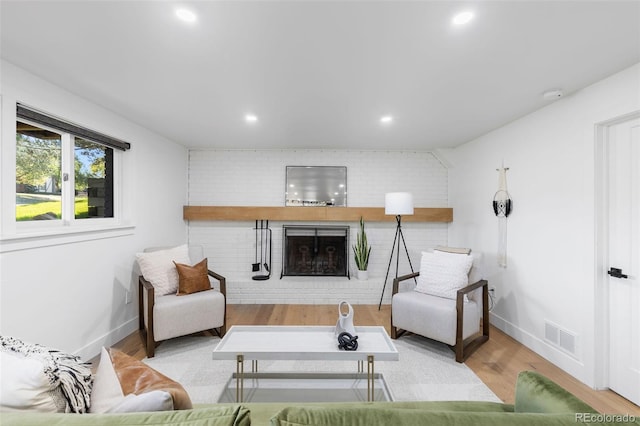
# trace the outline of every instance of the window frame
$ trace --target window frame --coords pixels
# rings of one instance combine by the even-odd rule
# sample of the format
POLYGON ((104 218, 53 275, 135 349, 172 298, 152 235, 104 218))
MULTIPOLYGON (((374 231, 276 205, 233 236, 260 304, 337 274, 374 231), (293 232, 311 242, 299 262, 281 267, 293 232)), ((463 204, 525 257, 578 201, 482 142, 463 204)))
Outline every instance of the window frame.
MULTIPOLYGON (((110 147, 113 151, 113 217, 103 218, 99 217, 75 219, 75 172, 74 168, 75 160, 75 138, 80 136, 49 127, 38 122, 20 118, 17 120, 61 135, 61 176, 67 175, 66 179, 62 178, 61 187, 61 219, 45 220, 35 220, 19 221, 15 220, 15 206, 14 210, 14 218, 17 230, 48 229, 59 227, 88 227, 97 225, 104 226, 117 224, 122 211, 121 204, 121 156, 123 152, 110 147)), ((90 141, 103 145, 98 142, 92 140, 90 141)))
MULTIPOLYGON (((132 234, 135 227, 124 215, 128 211, 123 201, 130 198, 125 196, 124 175, 125 157, 123 148, 118 149, 84 135, 79 135, 57 129, 37 121, 27 119, 16 114, 19 102, 8 102, 11 109, 7 108, 7 99, 0 96, 2 103, 2 119, 3 125, 1 145, 2 159, 0 167, 3 192, 0 225, 0 253, 37 247, 65 244, 71 242, 108 238, 132 234), (69 179, 62 182, 62 218, 54 220, 38 220, 16 221, 16 145, 17 121, 22 121, 62 135, 61 158, 61 173, 68 173, 69 179), (76 219, 74 207, 75 198, 74 141, 75 136, 106 146, 113 149, 113 217, 105 218, 96 217, 76 219)), ((131 146, 127 143, 127 149, 131 146)))

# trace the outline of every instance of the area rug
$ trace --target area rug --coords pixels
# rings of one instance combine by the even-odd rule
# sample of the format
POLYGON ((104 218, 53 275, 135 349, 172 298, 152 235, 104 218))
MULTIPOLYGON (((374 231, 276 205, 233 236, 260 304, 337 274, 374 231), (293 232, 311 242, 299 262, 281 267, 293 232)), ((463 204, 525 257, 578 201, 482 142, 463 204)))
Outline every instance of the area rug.
MULTIPOLYGON (((465 365, 455 361, 453 352, 445 345, 414 335, 406 335, 394 341, 399 353, 400 361, 375 362, 376 373, 383 373, 393 399, 397 401, 437 400, 467 400, 501 402, 499 398, 465 365)), ((194 403, 215 403, 219 399, 236 367, 236 361, 212 360, 212 351, 221 339, 216 337, 204 336, 186 336, 165 341, 158 347, 154 358, 142 360, 148 365, 183 385, 194 403)), ((260 361, 260 372, 352 372, 355 368, 354 362, 332 361, 260 361)))

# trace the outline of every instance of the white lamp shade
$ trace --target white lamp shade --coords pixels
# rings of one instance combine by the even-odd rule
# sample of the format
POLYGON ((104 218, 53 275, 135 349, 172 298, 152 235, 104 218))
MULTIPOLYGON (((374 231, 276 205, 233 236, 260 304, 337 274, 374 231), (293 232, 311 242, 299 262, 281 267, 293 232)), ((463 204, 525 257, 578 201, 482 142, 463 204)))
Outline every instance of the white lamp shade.
POLYGON ((413 215, 414 211, 413 198, 412 194, 407 192, 396 192, 392 193, 385 193, 385 215, 413 215))

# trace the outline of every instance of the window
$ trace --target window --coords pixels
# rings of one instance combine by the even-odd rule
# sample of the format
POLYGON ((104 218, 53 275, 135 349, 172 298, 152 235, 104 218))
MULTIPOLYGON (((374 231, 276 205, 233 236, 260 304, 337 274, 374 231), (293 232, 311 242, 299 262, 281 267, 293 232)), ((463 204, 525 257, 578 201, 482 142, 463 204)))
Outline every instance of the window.
POLYGON ((20 221, 44 219, 61 219, 62 205, 60 181, 62 150, 62 135, 18 120, 16 138, 16 220, 20 221))
POLYGON ((117 195, 115 174, 120 152, 130 148, 129 144, 57 119, 18 105, 16 128, 16 222, 28 222, 46 220, 67 225, 79 221, 87 221, 100 218, 113 218, 117 216, 117 195))
POLYGON ((77 219, 103 217, 113 217, 113 149, 81 138, 74 138, 74 164, 75 202, 74 217, 77 219))

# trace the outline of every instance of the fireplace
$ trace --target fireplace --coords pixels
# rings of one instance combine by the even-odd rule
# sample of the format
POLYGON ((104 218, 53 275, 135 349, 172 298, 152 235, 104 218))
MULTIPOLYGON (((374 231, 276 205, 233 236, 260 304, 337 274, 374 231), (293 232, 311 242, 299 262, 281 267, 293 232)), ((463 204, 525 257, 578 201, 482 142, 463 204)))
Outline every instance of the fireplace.
POLYGON ((349 236, 349 226, 321 226, 283 225, 283 248, 282 253, 283 267, 281 277, 286 276, 345 276, 349 278, 348 258, 349 236))

